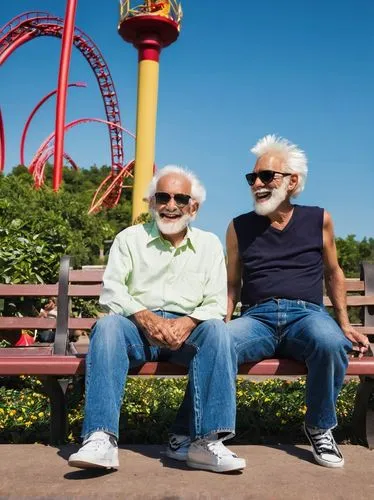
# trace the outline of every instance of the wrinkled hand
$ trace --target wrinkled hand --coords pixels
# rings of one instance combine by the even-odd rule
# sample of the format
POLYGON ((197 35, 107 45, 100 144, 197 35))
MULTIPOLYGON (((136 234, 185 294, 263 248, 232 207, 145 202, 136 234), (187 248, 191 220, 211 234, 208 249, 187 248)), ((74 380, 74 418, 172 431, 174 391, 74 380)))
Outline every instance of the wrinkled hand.
POLYGON ((346 327, 341 327, 346 337, 352 342, 353 346, 353 350, 359 353, 359 357, 360 359, 367 350, 368 350, 369 346, 369 341, 366 335, 362 334, 358 332, 350 325, 346 327))
POLYGON ((169 348, 177 344, 177 338, 171 326, 170 320, 163 318, 148 310, 144 310, 134 314, 129 318, 141 329, 148 339, 151 344, 160 347, 169 348))
POLYGON ((178 318, 169 320, 171 327, 173 333, 177 340, 170 345, 170 349, 175 350, 179 349, 189 336, 193 330, 201 321, 195 319, 188 316, 178 318))

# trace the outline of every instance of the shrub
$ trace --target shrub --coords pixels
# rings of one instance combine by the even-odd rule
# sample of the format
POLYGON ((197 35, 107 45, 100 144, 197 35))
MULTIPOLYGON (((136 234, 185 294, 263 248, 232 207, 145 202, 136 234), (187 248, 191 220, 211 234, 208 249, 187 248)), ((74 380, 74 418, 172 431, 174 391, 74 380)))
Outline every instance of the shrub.
MULTIPOLYGON (((304 401, 305 387, 305 378, 300 378, 294 381, 271 379, 258 383, 238 377, 237 386, 237 434, 234 440, 239 443, 258 443, 279 441, 286 442, 305 442, 301 429, 306 409, 304 401)), ((125 400, 121 410, 120 427, 120 443, 162 443, 166 441, 168 430, 175 417, 176 412, 183 398, 186 385, 186 378, 130 378, 127 383, 125 400)), ((26 377, 4 380, 0 389, 0 442, 22 443, 47 442, 49 433, 49 411, 48 398, 38 393, 42 385, 37 379, 26 377)), ((338 441, 347 440, 357 385, 357 380, 351 380, 344 385, 337 403, 338 427, 336 434, 338 441)), ((83 378, 79 378, 78 383, 68 387, 69 425, 68 438, 70 442, 78 442, 82 426, 84 401, 82 396, 83 378)))

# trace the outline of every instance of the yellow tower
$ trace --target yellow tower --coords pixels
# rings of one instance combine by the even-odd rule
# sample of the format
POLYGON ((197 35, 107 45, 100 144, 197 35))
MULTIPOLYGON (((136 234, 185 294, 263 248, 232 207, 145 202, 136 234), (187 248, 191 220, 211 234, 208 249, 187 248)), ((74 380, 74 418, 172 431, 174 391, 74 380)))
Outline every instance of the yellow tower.
POLYGON ((124 0, 121 4, 121 16, 118 30, 124 40, 133 44, 138 49, 138 88, 135 163, 133 194, 132 221, 136 220, 139 215, 149 210, 144 198, 147 187, 153 175, 155 156, 155 143, 159 70, 159 61, 161 50, 175 41, 179 36, 182 11, 180 3, 174 0, 145 0, 140 6, 138 1, 124 0))

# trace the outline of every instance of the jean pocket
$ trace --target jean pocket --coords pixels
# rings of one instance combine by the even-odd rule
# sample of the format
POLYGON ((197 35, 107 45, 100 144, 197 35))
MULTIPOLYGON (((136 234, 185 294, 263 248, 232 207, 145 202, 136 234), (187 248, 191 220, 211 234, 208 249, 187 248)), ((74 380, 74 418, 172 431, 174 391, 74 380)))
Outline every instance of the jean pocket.
POLYGON ((323 307, 324 306, 309 302, 305 302, 305 306, 307 309, 315 311, 320 312, 323 310, 323 307))

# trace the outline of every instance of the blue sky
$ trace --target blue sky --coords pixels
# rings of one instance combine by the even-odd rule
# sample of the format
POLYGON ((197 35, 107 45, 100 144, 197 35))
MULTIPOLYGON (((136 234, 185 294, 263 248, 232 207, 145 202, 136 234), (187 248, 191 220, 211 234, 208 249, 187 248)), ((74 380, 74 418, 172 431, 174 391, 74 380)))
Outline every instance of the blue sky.
MULTIPOLYGON (((223 242, 227 225, 233 217, 253 208, 244 174, 253 169, 254 159, 249 150, 258 138, 270 132, 284 136, 304 149, 309 159, 309 174, 305 190, 297 203, 323 206, 334 216, 336 236, 374 237, 374 127, 373 123, 374 101, 374 2, 346 0, 332 1, 269 0, 241 2, 191 1, 182 2, 185 15, 180 39, 172 46, 164 50, 161 58, 156 156, 157 166, 173 163, 186 166, 198 174, 207 188, 208 197, 197 219, 197 226, 216 232, 223 242)), ((61 40, 40 37, 19 48, 0 69, 0 103, 3 113, 7 141, 6 172, 19 162, 19 143, 23 125, 34 105, 47 93, 56 87, 61 40)), ((79 0, 76 24, 91 37, 100 48, 109 66, 118 94, 123 126, 135 131, 137 60, 135 49, 122 41, 117 31, 119 1, 113 0, 79 0)), ((88 89, 71 89, 68 100, 67 121, 83 117, 105 117, 104 109, 93 73, 80 53, 74 49, 69 81, 86 81, 88 89)), ((102 124, 78 126, 67 134, 65 148, 81 168, 110 163, 108 132, 102 124)), ((1 3, 0 25, 22 12, 40 10, 64 16, 65 1, 19 0, 1 3)), ((30 159, 44 138, 53 130, 55 103, 52 98, 41 110, 32 125, 26 146, 26 161, 30 159)), ((126 138, 126 160, 134 156, 133 144, 126 138)))

